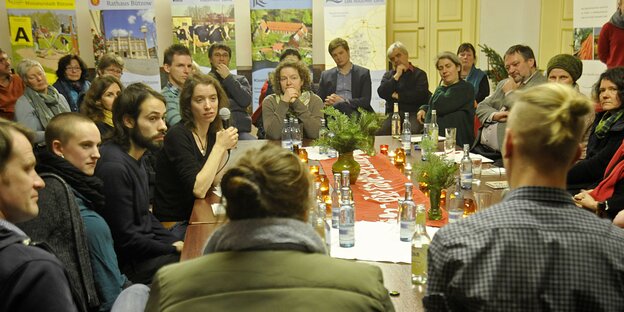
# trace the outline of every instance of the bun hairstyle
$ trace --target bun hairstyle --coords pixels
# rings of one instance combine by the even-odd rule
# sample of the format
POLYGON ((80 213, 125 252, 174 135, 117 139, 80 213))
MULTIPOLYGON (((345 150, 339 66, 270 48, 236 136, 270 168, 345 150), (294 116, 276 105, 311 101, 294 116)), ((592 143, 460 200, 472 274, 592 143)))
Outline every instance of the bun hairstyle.
POLYGON ((514 143, 525 156, 532 157, 546 168, 553 166, 559 167, 563 164, 570 164, 575 154, 581 139, 584 128, 585 118, 593 110, 592 101, 569 86, 561 84, 543 84, 518 93, 513 99, 513 108, 510 113, 508 125, 514 135, 514 143))
POLYGON ((236 166, 226 172, 221 183, 222 193, 226 201, 226 214, 230 220, 234 220, 277 217, 282 218, 291 218, 305 221, 307 211, 311 204, 311 176, 306 167, 297 156, 275 144, 268 143, 260 148, 249 151, 239 159, 236 166))

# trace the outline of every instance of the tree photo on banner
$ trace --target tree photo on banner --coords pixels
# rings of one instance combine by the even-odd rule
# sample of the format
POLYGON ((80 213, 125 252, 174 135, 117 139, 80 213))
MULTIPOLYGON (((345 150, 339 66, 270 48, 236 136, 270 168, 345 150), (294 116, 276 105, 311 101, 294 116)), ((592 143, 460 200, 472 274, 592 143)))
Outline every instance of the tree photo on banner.
POLYGON ((131 5, 128 1, 109 0, 105 2, 90 1, 91 32, 93 36, 95 61, 97 65, 99 57, 107 53, 114 53, 122 57, 125 63, 124 71, 121 80, 126 85, 139 80, 156 90, 160 90, 161 86, 159 66, 157 55, 155 18, 153 0, 140 1, 141 5, 131 5))
POLYGON ((191 51, 193 60, 196 62, 204 73, 210 72, 210 61, 207 53, 210 46, 215 43, 227 44, 232 50, 232 54, 230 57, 229 67, 235 74, 236 70, 235 23, 235 13, 233 0, 213 0, 206 4, 206 1, 198 0, 181 0, 172 2, 172 21, 173 43, 179 43, 188 47, 191 51))
POLYGON ((250 0, 251 10, 252 65, 253 105, 254 110, 259 106, 258 101, 261 89, 269 74, 278 64, 280 55, 285 49, 290 48, 298 50, 306 65, 312 66, 312 0, 250 0))
POLYGON ((56 71, 59 59, 68 54, 79 54, 77 35, 75 27, 76 23, 76 13, 73 1, 27 1, 29 2, 8 0, 6 1, 8 17, 14 67, 23 59, 31 59, 39 62, 43 67, 49 82, 53 83, 56 79, 56 71))

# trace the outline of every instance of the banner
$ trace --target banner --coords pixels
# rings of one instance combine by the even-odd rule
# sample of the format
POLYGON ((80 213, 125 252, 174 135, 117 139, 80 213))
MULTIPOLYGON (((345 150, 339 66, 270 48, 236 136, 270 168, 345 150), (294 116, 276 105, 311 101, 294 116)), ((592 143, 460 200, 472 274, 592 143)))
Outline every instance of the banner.
POLYGON ((124 71, 121 80, 126 85, 135 82, 143 82, 156 90, 161 90, 160 67, 157 54, 154 6, 153 0, 130 1, 112 0, 103 1, 95 0, 90 0, 91 31, 93 36, 95 61, 97 65, 99 57, 109 52, 115 53, 123 58, 125 63, 124 71))
POLYGON ((349 45, 352 63, 362 66, 370 70, 372 83, 371 106, 377 112, 385 113, 385 102, 378 95, 376 91, 386 70, 386 11, 385 0, 360 0, 356 1, 344 0, 325 1, 324 11, 325 31, 324 35, 325 43, 325 60, 326 70, 336 66, 327 49, 331 40, 338 37, 346 40, 349 45))
POLYGON ((235 13, 233 0, 177 0, 172 3, 172 21, 173 43, 179 43, 187 46, 191 51, 193 60, 196 62, 204 73, 208 73, 211 67, 208 55, 208 50, 211 44, 218 43, 222 43, 228 45, 232 50, 230 57, 229 67, 233 73, 236 73, 236 64, 235 27, 235 13))
POLYGON ((310 66, 312 65, 312 0, 250 0, 252 37, 252 64, 253 110, 257 110, 260 91, 268 76, 278 64, 282 50, 289 48, 297 49, 303 58, 303 62, 310 66))
POLYGON ((76 21, 75 5, 73 0, 58 1, 36 0, 6 0, 9 25, 10 40, 12 48, 13 62, 14 68, 23 59, 31 59, 39 62, 45 70, 47 79, 50 85, 55 82, 57 78, 55 73, 58 66, 58 60, 68 54, 79 54, 77 35, 75 27, 76 21))
POLYGON ((573 6, 573 25, 574 29, 573 33, 574 53, 583 61, 583 74, 577 82, 581 92, 589 96, 591 95, 592 86, 596 83, 601 73, 606 70, 607 66, 598 59, 598 40, 601 29, 604 24, 609 21, 611 17, 616 10, 616 1, 610 0, 575 0, 573 6))

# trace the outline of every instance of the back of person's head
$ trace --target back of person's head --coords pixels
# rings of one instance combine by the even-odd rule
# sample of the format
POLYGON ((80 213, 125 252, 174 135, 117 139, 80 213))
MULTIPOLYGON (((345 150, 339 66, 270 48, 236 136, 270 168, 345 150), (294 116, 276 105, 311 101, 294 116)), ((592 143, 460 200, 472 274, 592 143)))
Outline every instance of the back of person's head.
POLYGON ((60 79, 67 79, 66 70, 70 64, 72 60, 76 60, 80 66, 81 72, 80 81, 85 81, 88 76, 88 69, 86 63, 77 55, 73 54, 69 54, 64 56, 59 59, 57 68, 56 72, 56 76, 60 79))
MULTIPOLYGON (((229 107, 228 97, 218 81, 212 75, 198 74, 192 74, 186 81, 180 93, 179 105, 181 118, 181 122, 189 129, 191 130, 195 128, 195 122, 192 111, 192 103, 194 96, 195 88, 199 85, 212 85, 216 90, 218 102, 217 115, 209 127, 209 133, 215 133, 222 129, 222 120, 218 113, 221 108, 225 107, 229 107)), ((204 99, 204 101, 208 101, 210 99, 204 99)))
POLYGON ((280 56, 279 61, 281 62, 287 57, 291 55, 297 57, 297 58, 300 62, 302 59, 302 58, 298 50, 292 48, 288 48, 284 50, 280 56))
POLYGON ((615 68, 608 69, 601 74, 596 84, 594 85, 592 95, 594 95, 596 101, 599 102, 600 93, 600 84, 602 80, 607 80, 616 85, 618 92, 618 97, 621 103, 624 103, 624 67, 613 67, 615 68))
POLYGON ((122 70, 124 69, 125 63, 122 57, 112 52, 109 52, 100 57, 97 64, 97 70, 100 75, 103 74, 104 70, 109 67, 111 66, 115 66, 122 70))
POLYGON ((512 132, 514 147, 525 159, 530 159, 533 164, 545 171, 549 171, 570 165, 577 156, 577 152, 584 128, 586 115, 593 110, 592 102, 586 97, 567 85, 550 83, 539 85, 517 93, 513 99, 513 108, 509 115, 507 129, 512 132))
POLYGON ((517 53, 521 55, 524 59, 526 61, 530 59, 534 59, 534 67, 537 68, 537 61, 535 58, 533 50, 528 46, 519 44, 517 45, 511 46, 506 52, 504 56, 508 56, 517 53))
POLYGON ((348 53, 349 51, 349 46, 347 41, 341 38, 336 38, 332 40, 331 40, 328 46, 328 51, 331 56, 332 51, 337 48, 339 47, 343 47, 348 53))
POLYGON ((34 132, 31 130, 17 123, 0 117, 0 175, 5 171, 8 160, 12 157, 13 149, 14 133, 20 133, 26 137, 33 144, 34 136, 34 132))
POLYGON ((476 60, 476 51, 474 47, 471 43, 462 43, 458 48, 457 53, 458 55, 463 52, 467 51, 471 51, 473 55, 473 56, 476 60))
POLYGON ((131 141, 131 129, 127 127, 124 121, 124 118, 128 117, 136 123, 141 112, 141 107, 143 102, 152 97, 166 103, 165 98, 158 92, 157 92, 147 85, 139 82, 140 83, 134 83, 125 88, 116 99, 113 105, 113 122, 114 128, 111 140, 126 150, 130 149, 131 141))
POLYGON ((92 82, 91 86, 86 93, 80 108, 80 112, 96 122, 102 121, 104 118, 104 108, 101 102, 101 98, 111 85, 116 84, 119 86, 121 91, 123 91, 123 84, 116 77, 109 75, 96 77, 92 82))
POLYGON ((53 141, 57 140, 64 144, 68 142, 74 135, 76 129, 76 125, 80 123, 85 123, 94 124, 92 120, 82 114, 74 112, 66 112, 57 115, 51 119, 46 128, 45 135, 46 149, 51 152, 53 152, 53 141))
POLYGON ((551 71, 556 68, 561 69, 567 72, 575 83, 581 77, 583 69, 583 65, 581 60, 573 55, 567 54, 558 54, 550 59, 547 65, 546 77, 548 77, 551 71))
POLYGON ((215 43, 211 45, 208 51, 209 57, 210 58, 212 58, 212 56, 215 50, 223 50, 227 52, 230 57, 232 56, 232 52, 230 47, 228 45, 221 43, 215 43))
POLYGON ((290 218, 305 221, 307 217, 307 211, 311 204, 311 176, 305 164, 300 161, 297 156, 277 145, 268 143, 259 149, 249 151, 239 160, 235 166, 226 172, 222 180, 221 185, 223 195, 226 200, 226 212, 229 219, 234 220, 275 217, 280 218, 290 218))
POLYGON ((288 61, 284 61, 279 63, 275 70, 273 75, 270 78, 273 80, 271 82, 276 95, 283 95, 285 90, 282 90, 280 82, 280 77, 282 69, 287 68, 291 68, 295 69, 298 73, 303 83, 301 92, 311 90, 311 85, 310 72, 307 66, 303 62, 299 61, 295 62, 288 61))
POLYGON ((401 42, 400 41, 396 41, 390 45, 387 51, 387 57, 389 58, 392 53, 396 50, 398 50, 402 53, 406 55, 408 55, 407 47, 401 42))
POLYGON ((171 66, 175 55, 184 55, 191 56, 190 50, 185 45, 179 44, 173 44, 165 50, 164 55, 164 59, 163 64, 169 65, 171 66))

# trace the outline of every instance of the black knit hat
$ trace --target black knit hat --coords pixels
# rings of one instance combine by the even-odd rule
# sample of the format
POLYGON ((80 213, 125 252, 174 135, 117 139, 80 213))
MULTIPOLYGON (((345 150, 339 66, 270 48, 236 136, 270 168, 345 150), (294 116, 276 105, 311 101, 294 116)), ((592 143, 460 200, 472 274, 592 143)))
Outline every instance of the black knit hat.
POLYGON ((583 65, 581 60, 574 56, 569 54, 560 54, 555 56, 550 59, 547 65, 547 77, 551 70, 555 68, 562 69, 569 73, 575 83, 579 79, 582 74, 583 65))

